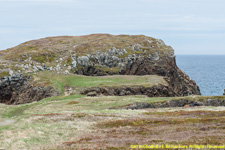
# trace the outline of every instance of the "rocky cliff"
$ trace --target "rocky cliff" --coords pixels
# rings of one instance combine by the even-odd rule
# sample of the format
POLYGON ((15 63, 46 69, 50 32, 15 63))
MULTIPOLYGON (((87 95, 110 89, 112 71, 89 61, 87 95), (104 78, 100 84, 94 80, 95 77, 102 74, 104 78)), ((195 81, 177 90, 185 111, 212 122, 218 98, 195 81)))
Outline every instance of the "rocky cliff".
POLYGON ((14 75, 5 77, 0 79, 0 103, 11 104, 17 105, 20 104, 29 103, 34 101, 38 101, 47 97, 56 96, 60 94, 58 92, 54 90, 54 88, 48 86, 46 87, 38 86, 30 84, 29 79, 30 81, 30 77, 24 76, 23 76, 20 74, 16 74, 14 75))
MULTIPOLYGON (((99 34, 94 34, 92 35, 70 37, 72 36, 60 37, 50 37, 42 39, 25 42, 15 47, 0 52, 0 69, 15 73, 34 73, 40 71, 51 71, 51 72, 68 74, 72 73, 81 75, 92 76, 97 76, 114 75, 118 74, 123 75, 155 75, 164 76, 168 83, 168 88, 171 93, 174 93, 173 96, 200 95, 200 91, 196 83, 177 67, 173 47, 168 46, 161 40, 141 35, 121 35, 99 34)), ((7 74, 5 71, 0 74, 7 74)))

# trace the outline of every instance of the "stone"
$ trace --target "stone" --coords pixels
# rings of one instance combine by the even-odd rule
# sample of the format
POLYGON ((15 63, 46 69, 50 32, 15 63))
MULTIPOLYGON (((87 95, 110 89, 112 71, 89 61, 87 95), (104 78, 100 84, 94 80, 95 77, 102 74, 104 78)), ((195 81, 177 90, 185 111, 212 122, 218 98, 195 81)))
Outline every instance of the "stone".
POLYGON ((86 95, 92 97, 99 95, 95 92, 95 91, 94 92, 90 92, 86 95))
POLYGON ((89 62, 89 58, 86 56, 82 56, 77 58, 77 63, 82 66, 87 67, 88 67, 89 62))
POLYGON ((61 69, 60 64, 57 64, 56 69, 56 71, 60 71, 61 69))
POLYGON ((69 66, 68 65, 67 70, 71 70, 72 68, 73 67, 69 66))
POLYGON ((157 52, 152 55, 152 59, 155 61, 158 61, 159 60, 159 56, 157 52))
POLYGON ((9 72, 10 77, 11 75, 12 77, 14 73, 11 69, 9 72))
POLYGON ((69 72, 70 71, 66 70, 65 69, 64 74, 68 75, 66 74, 69 74, 69 72))
POLYGON ((75 62, 74 60, 72 63, 73 68, 76 68, 77 64, 76 60, 75 62))
POLYGON ((45 69, 41 66, 39 65, 35 67, 40 71, 43 71, 45 69))
POLYGON ((136 109, 142 109, 149 108, 151 105, 149 103, 141 102, 136 102, 132 104, 127 107, 126 109, 133 109, 131 110, 136 109))
POLYGON ((26 71, 29 67, 27 63, 25 66, 24 64, 24 68, 26 71))
POLYGON ((34 64, 33 69, 34 72, 38 71, 37 65, 36 67, 34 64))

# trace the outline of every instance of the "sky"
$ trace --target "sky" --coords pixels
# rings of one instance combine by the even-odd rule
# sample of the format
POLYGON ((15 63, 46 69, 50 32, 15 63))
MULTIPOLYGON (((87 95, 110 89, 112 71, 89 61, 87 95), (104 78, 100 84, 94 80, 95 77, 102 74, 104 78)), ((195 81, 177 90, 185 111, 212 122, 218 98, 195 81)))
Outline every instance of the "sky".
POLYGON ((225 0, 0 0, 0 51, 17 45, 26 41, 53 36, 61 36, 68 35, 72 36, 96 33, 125 34, 137 35, 141 34, 161 39, 168 45, 172 46, 175 50, 175 54, 214 54, 225 55, 225 0))

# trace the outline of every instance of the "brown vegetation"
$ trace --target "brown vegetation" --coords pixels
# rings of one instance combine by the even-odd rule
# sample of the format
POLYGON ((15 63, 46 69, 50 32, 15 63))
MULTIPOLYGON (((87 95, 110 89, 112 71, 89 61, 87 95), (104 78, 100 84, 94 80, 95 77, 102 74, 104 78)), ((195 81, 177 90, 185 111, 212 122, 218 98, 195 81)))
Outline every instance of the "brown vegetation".
POLYGON ((225 111, 186 111, 164 112, 156 112, 150 111, 145 113, 137 118, 127 117, 122 119, 118 119, 114 118, 109 120, 105 118, 104 121, 98 122, 92 130, 92 132, 84 136, 80 139, 76 141, 72 141, 64 142, 61 148, 66 149, 72 148, 73 149, 79 148, 90 149, 129 149, 130 145, 139 144, 149 144, 147 145, 157 144, 161 145, 170 144, 193 145, 193 144, 206 145, 208 144, 213 145, 223 145, 225 142, 225 134, 224 136, 225 128, 225 111))

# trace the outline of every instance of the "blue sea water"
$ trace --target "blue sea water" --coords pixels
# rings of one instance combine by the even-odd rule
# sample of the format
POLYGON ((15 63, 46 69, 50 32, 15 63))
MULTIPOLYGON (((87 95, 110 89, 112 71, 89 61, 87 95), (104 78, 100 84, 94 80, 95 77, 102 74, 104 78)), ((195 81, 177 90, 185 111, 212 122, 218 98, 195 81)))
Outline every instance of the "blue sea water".
POLYGON ((225 55, 177 55, 176 58, 177 66, 186 73, 189 77, 195 81, 200 88, 201 94, 207 96, 209 96, 222 95, 224 91, 225 87, 225 55))

